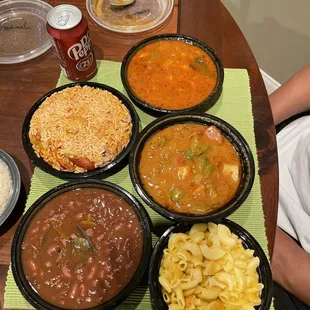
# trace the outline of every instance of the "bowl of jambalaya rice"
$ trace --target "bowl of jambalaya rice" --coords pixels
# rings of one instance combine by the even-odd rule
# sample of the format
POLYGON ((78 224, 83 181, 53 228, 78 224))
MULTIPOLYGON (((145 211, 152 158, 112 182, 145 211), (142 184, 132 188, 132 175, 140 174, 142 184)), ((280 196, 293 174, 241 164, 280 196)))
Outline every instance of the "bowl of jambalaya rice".
POLYGON ((131 149, 138 133, 139 123, 137 114, 132 104, 124 95, 114 88, 99 83, 83 82, 81 83, 74 83, 59 87, 51 91, 38 100, 29 111, 24 122, 22 136, 24 148, 31 161, 42 170, 57 177, 65 179, 80 179, 92 177, 105 173, 124 159, 131 149))

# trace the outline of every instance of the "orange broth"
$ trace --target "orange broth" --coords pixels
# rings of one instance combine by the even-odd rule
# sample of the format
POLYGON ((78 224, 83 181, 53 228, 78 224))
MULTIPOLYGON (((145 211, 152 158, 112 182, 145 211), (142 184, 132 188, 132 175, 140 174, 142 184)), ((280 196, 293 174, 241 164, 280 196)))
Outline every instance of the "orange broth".
POLYGON ((203 214, 219 208, 223 206, 232 199, 239 187, 242 174, 240 160, 238 155, 232 144, 224 137, 216 127, 190 123, 174 125, 156 133, 152 136, 147 141, 142 151, 139 167, 139 172, 142 182, 144 188, 155 201, 168 209, 182 213, 195 214, 203 214))
POLYGON ((129 84, 136 96, 141 100, 152 106, 163 109, 178 110, 189 108, 200 103, 210 95, 215 87, 217 79, 217 70, 214 62, 208 54, 198 47, 180 41, 170 40, 164 40, 158 42, 152 43, 144 47, 135 54, 130 61, 127 74, 129 84))

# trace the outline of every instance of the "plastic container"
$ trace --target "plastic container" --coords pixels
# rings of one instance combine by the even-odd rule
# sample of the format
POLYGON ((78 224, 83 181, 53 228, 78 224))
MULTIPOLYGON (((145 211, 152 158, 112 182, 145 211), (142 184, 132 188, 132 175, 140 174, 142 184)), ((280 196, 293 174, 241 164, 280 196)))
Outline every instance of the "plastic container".
POLYGON ((48 13, 52 8, 52 6, 45 2, 37 0, 25 0, 17 1, 5 0, 0 2, 0 40, 1 44, 0 57, 0 64, 11 64, 23 62, 37 57, 47 51, 52 45, 46 30, 46 18, 48 13))
POLYGON ((4 162, 7 166, 10 172, 12 180, 12 192, 8 201, 2 212, 0 214, 0 226, 2 225, 12 212, 14 209, 19 197, 21 184, 20 172, 15 162, 10 155, 9 155, 5 152, 1 150, 0 151, 0 160, 4 162))
POLYGON ((151 30, 158 27, 165 22, 172 12, 174 1, 172 0, 135 0, 133 4, 119 7, 110 5, 109 0, 87 0, 85 5, 90 16, 98 25, 107 30, 122 33, 137 33, 151 30))
MULTIPOLYGON (((270 306, 273 294, 273 285, 272 276, 268 260, 262 248, 261 247, 251 234, 242 227, 232 221, 224 219, 214 222, 226 225, 230 229, 232 233, 236 234, 242 241, 244 248, 248 248, 254 250, 254 256, 260 258, 260 264, 257 270, 259 277, 259 282, 264 285, 261 296, 261 305, 254 308, 258 310, 267 310, 270 306)), ((191 225, 187 224, 178 224, 178 225, 170 227, 160 238, 157 242, 154 248, 150 261, 149 275, 148 282, 151 296, 152 310, 168 310, 168 306, 164 301, 162 295, 161 287, 158 280, 161 261, 163 254, 163 250, 167 247, 169 238, 171 234, 180 232, 184 233, 190 230, 191 225)))
POLYGON ((186 114, 181 113, 177 114, 164 116, 152 122, 143 129, 138 140, 130 154, 129 161, 129 169, 132 182, 138 194, 145 202, 149 206, 155 211, 168 219, 178 222, 184 222, 193 223, 211 221, 226 217, 240 207, 250 193, 253 184, 255 173, 255 167, 252 153, 249 146, 246 141, 238 131, 232 126, 220 118, 207 114, 186 114), (227 204, 220 208, 202 215, 189 214, 177 212, 166 208, 153 200, 153 199, 144 188, 142 184, 138 169, 141 153, 147 140, 155 133, 167 127, 177 124, 182 124, 185 123, 194 123, 208 126, 215 125, 234 147, 239 157, 242 169, 242 178, 238 189, 235 195, 227 204))
MULTIPOLYGON (((207 110, 215 104, 219 98, 222 92, 222 87, 224 79, 224 72, 222 63, 215 51, 211 47, 199 40, 192 37, 180 34, 161 34, 143 40, 132 47, 124 57, 121 68, 121 77, 123 85, 131 100, 139 107, 145 111, 152 114, 157 113, 165 114, 168 113, 188 112, 198 110, 207 110), (141 99, 136 95, 131 87, 127 77, 127 73, 130 62, 132 58, 139 50, 152 43, 162 41, 172 41, 170 40, 181 41, 198 47, 211 57, 217 68, 217 80, 214 88, 210 94, 201 102, 197 102, 197 104, 188 108, 175 110, 158 108, 141 99)), ((169 60, 173 61, 173 57, 169 60)))
POLYGON ((112 168, 115 168, 121 164, 133 146, 139 131, 139 120, 135 109, 130 101, 121 93, 117 90, 104 84, 89 82, 80 82, 78 83, 72 83, 56 88, 49 92, 37 101, 32 107, 26 116, 23 126, 22 133, 22 140, 25 151, 34 165, 38 167, 45 172, 60 178, 69 180, 72 179, 84 179, 99 176, 97 175, 108 174, 112 168), (47 97, 51 96, 54 93, 62 90, 66 88, 77 86, 77 85, 82 86, 86 86, 85 85, 103 90, 107 90, 119 99, 128 109, 132 120, 132 132, 130 140, 125 148, 110 162, 104 166, 82 173, 78 173, 63 171, 59 171, 55 169, 41 158, 38 157, 35 153, 29 138, 29 132, 31 119, 36 110, 37 110, 47 97))
POLYGON ((11 252, 12 270, 15 281, 20 291, 27 301, 36 309, 47 309, 51 310, 62 309, 43 300, 34 290, 27 280, 23 271, 21 259, 21 249, 25 233, 34 216, 44 207, 46 203, 62 193, 80 188, 100 188, 112 192, 126 201, 134 210, 139 220, 141 226, 143 237, 143 247, 141 259, 134 275, 129 283, 123 289, 120 293, 105 303, 88 309, 91 310, 102 310, 113 309, 119 304, 126 299, 126 297, 132 293, 141 280, 148 265, 152 247, 151 238, 151 223, 148 215, 144 208, 132 195, 122 188, 114 184, 108 182, 96 180, 76 181, 58 186, 48 192, 35 201, 33 205, 29 208, 23 217, 18 226, 13 239, 11 252))

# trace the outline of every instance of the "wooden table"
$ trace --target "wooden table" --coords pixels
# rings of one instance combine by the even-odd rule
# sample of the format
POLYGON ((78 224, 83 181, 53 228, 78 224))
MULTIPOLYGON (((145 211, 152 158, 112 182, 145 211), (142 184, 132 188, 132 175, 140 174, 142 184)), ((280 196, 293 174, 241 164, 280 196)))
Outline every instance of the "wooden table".
MULTIPOLYGON (((193 36, 205 42, 214 48, 223 62, 224 67, 235 68, 244 68, 249 71, 255 127, 256 144, 258 149, 259 171, 269 247, 270 254, 272 254, 276 227, 278 194, 278 169, 276 144, 274 126, 268 98, 264 84, 255 59, 247 42, 237 25, 227 10, 219 0, 175 0, 173 14, 161 28, 151 32, 135 35, 120 35, 104 31, 92 21, 86 11, 85 0, 70 0, 66 2, 78 6, 88 20, 97 59, 104 59, 121 61, 125 54, 133 44, 148 36, 160 33, 180 33, 193 36)), ((5 279, 10 261, 10 253, 11 241, 18 221, 24 209, 27 194, 29 190, 33 167, 23 149, 21 139, 21 130, 25 115, 33 104, 43 95, 55 87, 59 74, 58 62, 51 49, 41 57, 23 64, 5 66, 0 64, 0 148, 12 155, 19 167, 23 184, 20 199, 13 213, 5 224, 0 229, 0 306, 2 310, 5 279)), ((47 2, 54 6, 64 2, 59 0, 48 0, 47 2)))

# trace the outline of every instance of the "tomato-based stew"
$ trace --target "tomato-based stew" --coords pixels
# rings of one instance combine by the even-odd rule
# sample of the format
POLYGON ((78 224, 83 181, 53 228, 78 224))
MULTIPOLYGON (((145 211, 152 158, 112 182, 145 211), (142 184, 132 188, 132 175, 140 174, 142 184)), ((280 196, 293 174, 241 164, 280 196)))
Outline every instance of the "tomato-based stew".
POLYGON ((217 81, 217 69, 215 63, 207 53, 198 47, 181 41, 171 40, 164 40, 148 44, 136 53, 131 59, 128 67, 127 76, 129 85, 137 97, 148 104, 157 108, 173 110, 179 110, 192 107, 200 103, 208 97, 214 89, 217 81))
POLYGON ((131 206, 125 201, 114 193, 98 188, 83 188, 76 190, 72 190, 61 194, 50 201, 35 215, 26 232, 22 246, 22 263, 25 275, 30 284, 44 300, 58 307, 70 309, 84 309, 96 306, 109 300, 118 294, 134 276, 141 259, 143 244, 142 229, 137 215, 131 206))
POLYGON ((240 183, 242 171, 239 157, 233 146, 221 133, 215 126, 207 126, 199 124, 188 123, 186 124, 179 124, 168 127, 156 133, 148 139, 142 151, 139 166, 139 173, 144 188, 155 201, 161 205, 174 211, 191 214, 203 214, 219 208, 223 206, 232 199, 238 189, 240 183))

